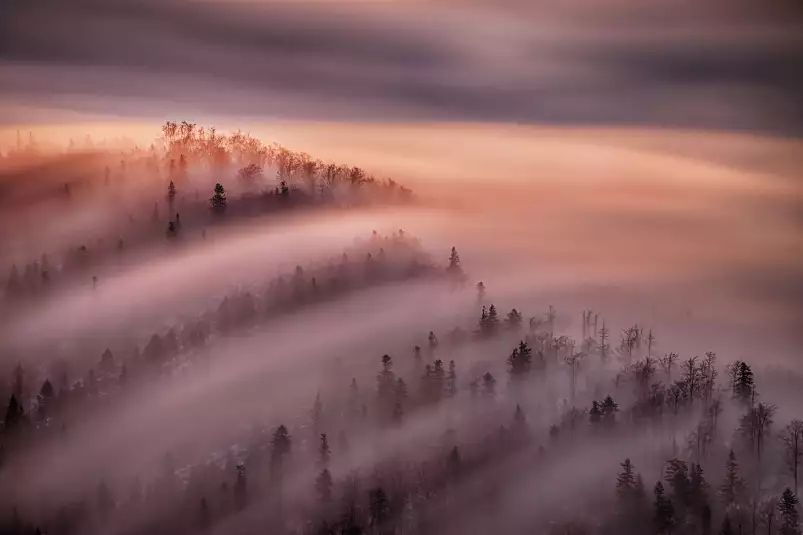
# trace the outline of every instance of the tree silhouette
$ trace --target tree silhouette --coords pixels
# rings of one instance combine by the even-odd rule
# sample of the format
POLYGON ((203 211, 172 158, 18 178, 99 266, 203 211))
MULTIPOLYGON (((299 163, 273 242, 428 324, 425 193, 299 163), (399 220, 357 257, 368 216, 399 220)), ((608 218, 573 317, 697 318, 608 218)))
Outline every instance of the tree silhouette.
POLYGON ((486 293, 486 288, 483 282, 481 281, 479 282, 478 282, 476 286, 477 294, 477 302, 481 305, 484 301, 486 293))
POLYGON ((4 426, 5 432, 9 433, 19 428, 24 421, 24 411, 22 406, 18 401, 16 395, 12 394, 9 400, 4 420, 4 426))
POLYGON ((801 458, 803 458, 803 421, 799 420, 793 420, 781 431, 781 439, 785 447, 785 460, 794 482, 794 491, 797 496, 798 490, 798 475, 801 458))
POLYGON ((731 449, 729 452, 726 464, 726 472, 723 482, 720 487, 720 496, 724 505, 728 507, 742 503, 745 487, 744 481, 739 474, 739 468, 734 451, 731 449))
POLYGON ((210 202, 211 208, 214 213, 221 214, 225 212, 227 207, 227 199, 225 190, 221 183, 216 183, 214 190, 214 195, 210 198, 210 202))
POLYGON ((654 495, 653 518, 655 528, 658 535, 671 534, 675 524, 675 516, 674 507, 671 500, 665 496, 665 491, 662 483, 659 479, 654 488, 654 495))
POLYGON ((327 467, 331 456, 331 450, 328 443, 328 437, 326 433, 320 433, 319 459, 321 466, 327 467))
POLYGON ((174 203, 176 196, 177 192, 175 184, 173 180, 170 180, 167 189, 167 197, 171 212, 172 212, 174 203))
POLYGON ((524 377, 530 372, 532 361, 532 350, 526 341, 521 341, 518 347, 514 349, 508 358, 508 364, 511 377, 516 379, 524 377))
POLYGON ((284 425, 280 425, 274 432, 271 442, 271 462, 274 469, 280 471, 284 460, 290 453, 291 447, 291 441, 289 433, 287 429, 284 425))
POLYGON ((736 367, 735 380, 733 386, 733 393, 734 397, 743 403, 748 404, 752 402, 755 387, 754 382, 753 373, 749 365, 745 361, 740 361, 736 367))
POLYGON ((797 510, 798 502, 798 497, 787 487, 782 494, 778 507, 780 515, 780 522, 779 535, 800 535, 801 531, 799 521, 799 514, 797 510))

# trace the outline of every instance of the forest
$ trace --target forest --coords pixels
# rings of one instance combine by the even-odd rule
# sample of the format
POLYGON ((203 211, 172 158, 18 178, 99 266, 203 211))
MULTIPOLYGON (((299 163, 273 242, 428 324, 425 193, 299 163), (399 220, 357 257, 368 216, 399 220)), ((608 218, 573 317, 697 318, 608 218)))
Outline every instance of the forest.
MULTIPOLYGON (((797 345, 743 321, 732 326, 695 311, 694 291, 679 312, 645 291, 657 313, 627 303, 625 289, 572 283, 564 296, 557 275, 535 288, 521 273, 546 280, 548 252, 539 259, 500 252, 502 246, 537 247, 501 223, 511 198, 497 185, 482 196, 496 198, 499 237, 452 229, 440 219, 449 209, 422 190, 353 165, 335 163, 239 132, 226 133, 187 122, 166 122, 148 145, 100 147, 73 141, 56 151, 20 134, 0 162, 2 221, 0 337, 0 534, 235 534, 266 533, 306 535, 519 533, 560 535, 801 535, 800 479, 803 473, 803 375, 791 365, 768 360, 771 339, 795 354, 797 345)), ((596 268, 581 255, 592 246, 569 243, 570 264, 596 268)), ((541 230, 551 212, 530 204, 525 210, 541 230)))

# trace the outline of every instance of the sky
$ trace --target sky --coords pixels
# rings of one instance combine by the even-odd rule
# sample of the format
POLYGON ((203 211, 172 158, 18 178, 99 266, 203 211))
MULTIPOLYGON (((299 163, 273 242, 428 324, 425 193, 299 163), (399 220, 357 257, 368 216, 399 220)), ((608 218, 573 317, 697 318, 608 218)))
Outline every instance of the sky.
POLYGON ((199 122, 218 117, 242 117, 252 121, 281 120, 373 122, 450 121, 632 126, 751 131, 796 136, 803 128, 803 8, 798 2, 777 0, 692 1, 688 0, 611 0, 546 2, 457 0, 390 0, 291 2, 268 0, 157 0, 46 0, 35 2, 11 0, 0 6, 0 119, 7 124, 68 121, 85 116, 141 118, 191 117, 199 122))

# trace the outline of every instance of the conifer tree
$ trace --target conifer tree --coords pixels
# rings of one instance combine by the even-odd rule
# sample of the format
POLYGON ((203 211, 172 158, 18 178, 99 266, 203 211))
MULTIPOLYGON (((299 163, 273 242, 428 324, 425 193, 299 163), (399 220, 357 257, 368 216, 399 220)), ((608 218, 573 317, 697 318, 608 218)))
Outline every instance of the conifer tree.
POLYGON ((618 405, 613 399, 610 395, 606 396, 601 405, 602 418, 606 425, 611 426, 615 423, 615 415, 618 411, 618 405))
POLYGON ((799 502, 794 493, 787 487, 782 494, 778 507, 780 515, 780 524, 779 535, 801 535, 801 530, 799 520, 799 514, 797 508, 799 502))
POLYGON ((603 414, 602 410, 598 401, 592 401, 592 406, 589 412, 589 418, 590 422, 594 425, 598 424, 601 421, 603 414))
POLYGON ((684 461, 677 459, 672 459, 667 464, 665 471, 664 480, 671 486, 671 493, 670 498, 674 505, 679 524, 685 523, 687 511, 691 503, 691 482, 689 476, 689 470, 687 465, 684 461))
POLYGON ((793 478, 795 495, 798 491, 798 482, 799 468, 803 455, 803 421, 799 420, 793 420, 781 431, 781 439, 784 444, 785 450, 785 460, 789 471, 793 478))
POLYGON ((446 393, 447 397, 451 398, 455 396, 457 392, 457 382, 456 365, 454 360, 450 360, 448 368, 448 372, 446 382, 446 393))
POLYGON ((484 301, 486 293, 486 288, 483 282, 481 281, 479 282, 478 282, 476 286, 477 294, 477 303, 481 305, 484 301))
POLYGON ((331 450, 328 443, 328 437, 326 433, 321 433, 320 435, 319 458, 321 465, 327 467, 331 456, 331 450))
POLYGON ((520 329, 522 322, 523 318, 521 313, 514 307, 508 314, 505 323, 507 328, 511 330, 516 330, 520 329))
POLYGON ((167 189, 167 197, 170 208, 172 213, 172 208, 174 203, 177 191, 174 181, 170 179, 167 189))
POLYGON ((749 365, 745 361, 740 361, 736 369, 735 380, 733 387, 733 393, 735 398, 746 404, 752 403, 755 386, 754 382, 753 373, 749 365))
POLYGON ((221 214, 225 212, 227 205, 227 199, 225 190, 221 183, 216 183, 214 190, 214 195, 210 199, 210 203, 213 213, 221 214))
POLYGON ((20 427, 24 420, 24 411, 16 396, 12 394, 9 401, 3 422, 4 422, 4 429, 6 432, 10 432, 20 427))
POLYGON ((271 442, 271 463, 275 469, 280 469, 284 459, 286 457, 290 454, 291 446, 291 441, 289 433, 287 429, 284 425, 280 425, 274 432, 271 442))
POLYGON ((671 534, 675 523, 675 516, 674 507, 671 500, 666 497, 664 487, 659 479, 654 488, 654 514, 653 516, 656 533, 659 535, 671 534))
POLYGON ((462 276, 463 272, 461 264, 459 255, 455 247, 452 247, 451 252, 449 259, 449 265, 447 271, 451 276, 458 277, 462 276))
POLYGON ((521 341, 508 358, 509 371, 512 378, 521 378, 526 376, 530 371, 532 363, 532 350, 526 341, 521 341))

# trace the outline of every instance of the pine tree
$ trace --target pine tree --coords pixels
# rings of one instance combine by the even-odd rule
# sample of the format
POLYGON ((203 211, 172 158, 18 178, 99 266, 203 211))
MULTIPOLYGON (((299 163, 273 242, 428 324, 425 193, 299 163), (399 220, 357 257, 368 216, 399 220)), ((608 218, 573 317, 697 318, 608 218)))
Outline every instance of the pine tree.
POLYGON ((746 404, 752 403, 753 396, 755 387, 754 382, 753 373, 749 365, 745 361, 740 361, 736 370, 735 381, 733 387, 733 393, 735 398, 746 404))
POLYGON ((434 332, 435 331, 430 331, 428 335, 428 340, 429 346, 428 344, 430 355, 433 355, 435 351, 439 344, 438 339, 434 332))
POLYGON ((459 255, 455 247, 452 247, 451 252, 449 259, 449 265, 447 271, 450 275, 458 277, 463 275, 463 271, 461 266, 460 259, 459 255))
POLYGON ((320 435, 319 458, 321 465, 327 467, 331 456, 331 450, 328 443, 328 437, 326 433, 321 433, 320 435))
POLYGON ((290 454, 291 446, 291 441, 288 430, 284 425, 280 425, 274 433, 271 442, 271 462, 275 469, 280 469, 283 462, 284 458, 290 454))
POLYGON ((10 432, 20 427, 24 420, 24 412, 23 408, 18 401, 16 396, 12 394, 9 401, 4 420, 4 429, 6 432, 10 432))
POLYGON ((393 363, 392 358, 386 354, 381 357, 382 366, 382 370, 377 376, 377 390, 379 401, 389 408, 393 406, 395 389, 396 384, 395 375, 392 369, 393 363))
POLYGON ((525 414, 518 403, 514 412, 513 421, 511 428, 511 432, 515 442, 518 445, 523 445, 527 443, 530 433, 525 414))
POLYGON ((634 469, 630 459, 626 459, 622 464, 621 462, 622 471, 617 475, 616 494, 620 503, 625 502, 631 498, 635 487, 635 478, 634 469))
POLYGON ((457 392, 457 382, 456 365, 454 360, 450 360, 448 368, 448 372, 446 382, 446 393, 447 397, 451 398, 455 396, 457 392))
POLYGON ((478 304, 482 304, 484 301, 486 293, 486 288, 483 282, 481 281, 479 282, 478 282, 476 286, 477 294, 477 300, 478 304))
POLYGON ((745 488, 744 481, 739 474, 739 468, 734 451, 731 448, 726 463, 726 472, 724 480, 720 488, 720 497, 725 507, 741 504, 743 500, 745 488))
POLYGON ((781 525, 779 531, 779 535, 801 535, 799 519, 799 514, 797 510, 798 500, 794 493, 787 487, 782 494, 778 507, 780 515, 780 519, 781 525))
POLYGON ((167 193, 167 198, 172 212, 172 207, 175 200, 176 195, 177 191, 174 183, 172 179, 168 184, 167 193))
POLYGON ((610 395, 606 396, 601 405, 602 417, 604 422, 609 426, 615 424, 615 415, 618 410, 618 405, 613 399, 610 395))
POLYGON ((675 516, 674 507, 671 500, 665 496, 664 486, 660 480, 656 484, 654 490, 654 516, 653 516, 655 528, 658 535, 670 534, 675 524, 675 516))
POLYGON ((598 401, 592 401, 592 406, 589 412, 589 419, 592 424, 596 425, 601 421, 603 414, 602 410, 598 401))
POLYGON ((505 323, 507 328, 511 330, 516 330, 520 329, 522 322, 523 318, 521 313, 517 311, 514 307, 508 314, 505 323))
POLYGON ((665 470, 664 479, 671 487, 671 493, 670 498, 674 505, 678 523, 683 524, 686 520, 688 510, 691 503, 691 482, 689 478, 689 469, 685 462, 678 459, 673 459, 668 462, 665 470))
POLYGON ((514 349, 508 359, 509 370, 512 378, 520 378, 525 376, 530 372, 532 361, 532 351, 527 342, 525 341, 521 341, 518 347, 514 349))
POLYGON ((219 183, 217 183, 214 189, 214 195, 210 198, 210 202, 213 212, 220 214, 224 213, 226 209, 227 205, 227 199, 224 187, 219 183))

